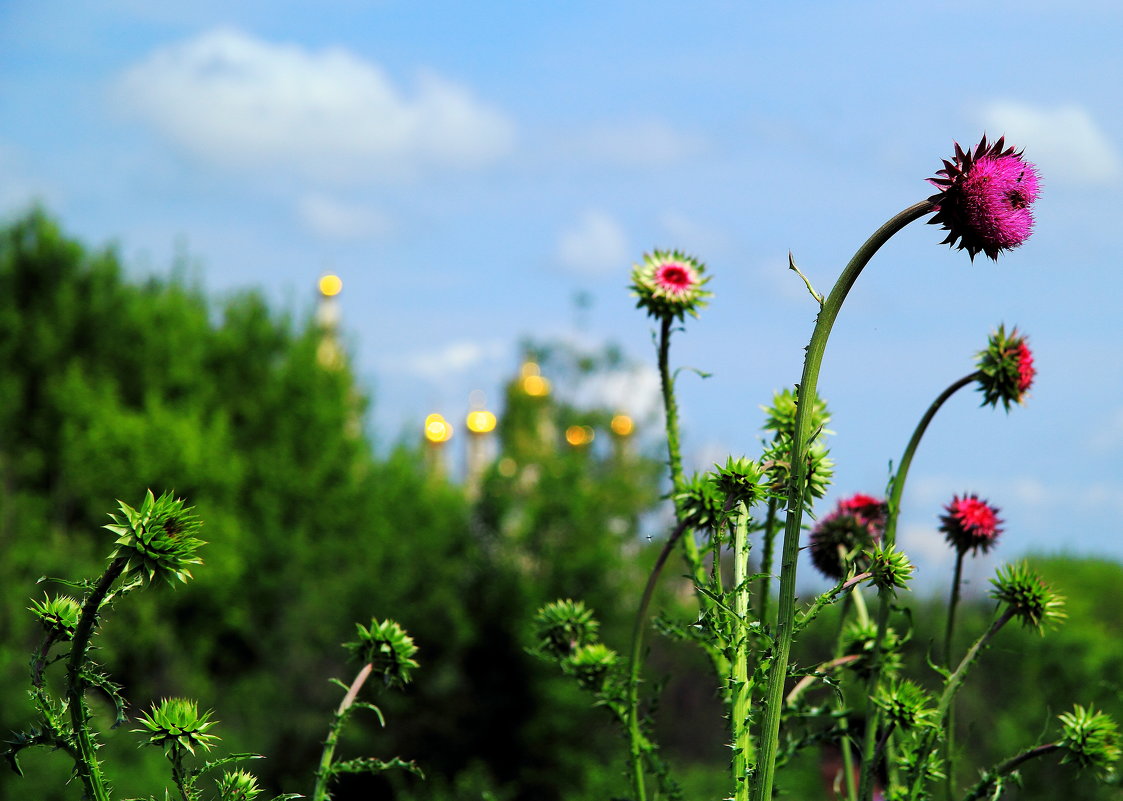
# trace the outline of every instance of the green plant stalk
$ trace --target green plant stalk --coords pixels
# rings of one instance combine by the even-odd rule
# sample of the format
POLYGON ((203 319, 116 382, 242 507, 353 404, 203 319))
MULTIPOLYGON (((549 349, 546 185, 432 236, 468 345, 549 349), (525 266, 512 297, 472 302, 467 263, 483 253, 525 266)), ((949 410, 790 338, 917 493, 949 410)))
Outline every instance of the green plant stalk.
POLYGON ((113 584, 126 568, 127 558, 119 557, 110 564, 84 602, 72 641, 67 674, 67 692, 73 731, 77 749, 76 771, 83 784, 86 794, 91 801, 109 801, 109 792, 96 755, 96 748, 89 730, 89 711, 84 699, 86 684, 82 674, 97 616, 102 603, 113 584))
POLYGON ((649 575, 633 625, 627 694, 626 724, 629 738, 629 752, 635 801, 644 801, 646 797, 644 778, 643 755, 643 737, 639 722, 639 709, 638 692, 640 665, 642 660, 644 636, 650 603, 661 572, 671 552, 686 530, 687 524, 680 522, 664 545, 649 575))
POLYGON ((193 801, 191 792, 193 783, 190 778, 183 765, 184 749, 173 745, 171 749, 171 753, 167 755, 172 767, 172 772, 173 782, 179 790, 183 801, 193 801))
MULTIPOLYGON (((899 518, 900 504, 911 463, 922 438, 934 417, 947 400, 960 389, 976 381, 981 373, 976 371, 952 383, 933 401, 918 423, 889 482, 886 523, 883 538, 886 547, 895 545, 897 523, 899 518)), ((866 719, 868 723, 863 751, 864 755, 861 786, 859 797, 862 801, 868 801, 872 797, 873 753, 876 746, 876 733, 879 709, 873 701, 881 678, 880 661, 881 647, 888 621, 890 595, 881 595, 879 599, 877 632, 872 657, 872 671, 867 683, 867 694, 866 719)), ((950 666, 950 657, 946 663, 950 666)))
MULTIPOLYGON (((787 495, 787 514, 782 552, 776 640, 765 701, 760 739, 760 757, 755 776, 754 801, 771 801, 774 782, 781 714, 792 641, 795 606, 796 565, 802 524, 804 487, 807 477, 806 452, 814 403, 798 403, 792 448, 790 477, 787 495)), ((806 353, 799 391, 800 398, 816 398, 818 378, 827 341, 841 305, 866 264, 884 243, 902 228, 933 210, 933 204, 926 199, 902 211, 885 223, 864 243, 844 269, 820 310, 806 353)))
POLYGON ((777 501, 773 496, 768 503, 763 532, 763 542, 761 566, 761 572, 767 574, 760 579, 758 592, 759 602, 759 619, 763 627, 769 623, 770 584, 772 568, 774 560, 774 549, 776 530, 775 526, 777 509, 777 501))
POLYGON ((367 663, 357 674, 334 715, 324 745, 314 787, 313 801, 327 801, 330 797, 328 788, 333 775, 331 770, 334 758, 334 753, 351 706, 359 691, 370 675, 373 669, 373 663, 367 663))
POLYGON ((998 632, 1015 614, 1013 610, 1008 608, 992 624, 989 629, 978 638, 961 661, 953 674, 947 679, 937 707, 936 726, 930 730, 920 748, 918 761, 909 798, 914 801, 918 798, 924 780, 926 763, 935 745, 934 739, 944 723, 956 693, 962 684, 968 671, 982 650, 998 632))
POLYGON ((738 801, 748 801, 750 791, 748 768, 753 756, 753 748, 750 736, 749 713, 751 698, 751 689, 748 682, 748 652, 750 643, 748 633, 749 597, 748 564, 749 551, 748 530, 749 514, 746 506, 742 501, 735 510, 734 529, 734 574, 733 578, 734 608, 738 622, 738 633, 733 642, 734 654, 731 688, 732 702, 731 724, 733 744, 732 770, 734 783, 734 798, 738 801))
MULTIPOLYGON (((945 634, 944 666, 950 670, 952 657, 955 617, 960 595, 962 572, 965 550, 957 547, 957 556, 949 602, 945 634)), ((955 708, 953 704, 948 710, 945 735, 943 743, 943 753, 945 765, 945 792, 947 801, 952 801, 955 784, 955 760, 954 749, 955 727, 955 708)))
POLYGON ((983 797, 998 778, 1011 773, 1023 764, 1031 759, 1046 755, 1060 749, 1061 745, 1057 743, 1048 743, 1033 747, 1001 763, 985 773, 979 781, 964 798, 963 801, 977 801, 983 797))
MULTIPOLYGON (((839 720, 839 726, 841 733, 840 750, 842 754, 844 774, 844 783, 847 801, 857 801, 857 784, 854 774, 853 752, 848 731, 849 727, 848 716, 840 715, 839 720)), ((836 659, 842 658, 844 649, 844 635, 848 614, 856 599, 861 599, 860 591, 849 593, 845 598, 841 609, 834 653, 836 659)), ((837 711, 842 712, 846 706, 843 698, 839 697, 835 699, 835 707, 837 711)))

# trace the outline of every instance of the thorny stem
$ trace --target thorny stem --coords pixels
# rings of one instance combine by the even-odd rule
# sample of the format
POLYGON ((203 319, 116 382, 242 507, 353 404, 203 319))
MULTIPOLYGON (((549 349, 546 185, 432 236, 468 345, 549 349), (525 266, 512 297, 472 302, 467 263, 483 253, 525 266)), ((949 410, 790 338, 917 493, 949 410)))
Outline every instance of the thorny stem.
POLYGON ((319 767, 315 774, 316 778, 313 797, 313 801, 325 801, 329 798, 328 789, 332 776, 331 768, 336 747, 349 710, 361 688, 373 671, 373 663, 367 663, 357 674, 335 713, 324 744, 319 767))
POLYGON ((759 599, 759 619, 762 626, 767 626, 769 621, 770 582, 774 557, 774 549, 776 526, 777 501, 775 497, 770 497, 768 503, 763 532, 763 545, 761 567, 761 572, 765 574, 760 580, 758 593, 759 599))
MULTIPOLYGON (((954 627, 956 612, 960 597, 961 581, 965 550, 958 547, 946 624, 944 656, 944 666, 950 670, 952 662, 954 627)), ((953 705, 948 710, 943 751, 945 766, 945 788, 948 801, 952 801, 952 796, 955 784, 954 727, 955 710, 953 705)))
POLYGON ((108 789, 96 755, 96 747, 90 734, 89 711, 84 699, 86 680, 82 675, 90 642, 100 607, 112 585, 125 569, 127 562, 126 557, 119 557, 113 561, 84 601, 72 641, 67 677, 67 692, 73 731, 78 750, 76 770, 91 801, 109 801, 108 789))
POLYGON ((742 502, 737 505, 734 515, 734 575, 733 580, 734 608, 738 621, 738 632, 733 642, 734 654, 731 688, 732 702, 731 726, 733 739, 733 751, 732 768, 736 801, 749 801, 749 778, 748 769, 752 756, 749 721, 749 709, 751 698, 751 690, 748 679, 748 659, 749 639, 747 626, 749 611, 748 562, 749 549, 748 534, 749 513, 746 505, 742 502))
POLYGON ((1025 762, 1031 759, 1049 754, 1061 748, 1060 743, 1048 743, 1033 747, 1001 763, 987 772, 964 798, 963 801, 977 801, 985 795, 997 779, 1012 772, 1025 762))
MULTIPOLYGON (((933 418, 946 401, 960 389, 974 382, 979 376, 980 372, 974 372, 952 383, 931 404, 918 423, 889 482, 886 523, 883 538, 886 547, 894 545, 902 495, 912 461, 921 440, 933 418)), ((879 710, 873 700, 881 678, 880 655, 888 619, 891 594, 882 594, 879 599, 878 625, 871 662, 872 668, 867 684, 866 719, 869 723, 865 740, 862 780, 861 801, 869 801, 872 795, 873 766, 870 762, 876 743, 876 732, 879 710)), ((950 657, 947 661, 950 667, 950 657)))
POLYGON ((819 312, 807 350, 799 390, 799 397, 813 402, 798 403, 792 444, 790 478, 787 494, 787 514, 781 561, 781 571, 776 638, 763 714, 760 757, 754 789, 754 801, 771 801, 773 789, 785 682, 788 671, 795 613, 796 566, 802 522, 804 489, 807 478, 806 451, 819 373, 829 334, 844 300, 868 261, 886 241, 905 226, 933 210, 933 204, 926 199, 900 212, 883 225, 864 243, 844 269, 819 312))
POLYGON ((627 690, 627 725, 629 740, 629 753, 633 777, 633 786, 637 801, 644 801, 645 795, 643 768, 643 737, 640 727, 638 710, 639 706, 638 695, 639 676, 648 611, 658 579, 671 551, 687 529, 686 522, 680 522, 665 543, 649 575, 634 622, 633 628, 627 690))

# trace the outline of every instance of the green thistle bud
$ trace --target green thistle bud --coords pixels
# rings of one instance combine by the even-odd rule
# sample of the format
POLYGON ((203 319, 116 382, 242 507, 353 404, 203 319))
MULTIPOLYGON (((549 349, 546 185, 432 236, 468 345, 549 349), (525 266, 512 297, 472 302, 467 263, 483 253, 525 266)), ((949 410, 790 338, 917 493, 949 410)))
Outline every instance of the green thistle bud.
POLYGON ((907 583, 915 569, 905 553, 892 546, 883 547, 879 542, 872 550, 865 552, 868 560, 868 571, 872 574, 871 581, 878 589, 879 593, 889 593, 895 595, 898 588, 903 589, 907 587, 907 583))
POLYGON ((588 690, 597 691, 601 689, 609 672, 619 661, 618 653, 601 643, 597 642, 579 646, 562 663, 563 671, 576 677, 581 687, 588 690))
POLYGON ((46 595, 41 603, 33 600, 30 609, 36 616, 47 633, 59 640, 66 641, 71 639, 77 626, 81 608, 79 602, 68 596, 63 595, 52 598, 46 595))
MULTIPOLYGON (((843 646, 845 654, 859 657, 847 666, 863 679, 868 679, 874 671, 875 663, 873 658, 877 636, 877 626, 875 622, 868 620, 866 622, 856 621, 847 625, 843 633, 843 646)), ((881 673, 890 677, 900 672, 903 662, 901 654, 904 642, 893 628, 886 627, 882 641, 878 661, 881 673)))
POLYGON ((674 499, 679 511, 680 518, 690 530, 703 531, 717 528, 721 522, 724 514, 724 503, 722 495, 716 488, 709 474, 696 474, 682 483, 674 499))
POLYGON ((218 784, 219 801, 252 801, 263 792, 258 785, 256 776, 244 770, 225 772, 218 784))
POLYGON ((541 656, 557 659, 565 659, 582 646, 596 642, 598 637, 599 622, 594 618, 592 610, 586 608, 583 602, 566 599, 549 603, 537 612, 534 619, 534 633, 536 640, 534 651, 541 656))
POLYGON ((118 536, 116 547, 110 558, 127 557, 126 572, 153 581, 158 575, 173 585, 175 580, 186 582, 191 576, 187 566, 203 563, 196 551, 206 543, 194 536, 203 524, 180 499, 175 499, 167 492, 156 499, 150 489, 138 510, 119 500, 121 515, 110 515, 114 522, 104 527, 118 536))
POLYGON ((208 751, 219 738, 206 732, 218 722, 211 720, 212 712, 199 713, 196 701, 183 698, 165 698, 158 705, 154 704, 149 712, 141 715, 139 721, 143 727, 132 731, 148 735, 147 744, 162 747, 167 754, 177 749, 184 749, 194 755, 196 746, 208 751))
POLYGON ((726 505, 733 506, 742 502, 749 508, 761 498, 764 491, 762 484, 764 473, 758 464, 746 458, 733 459, 729 457, 725 466, 715 465, 716 471, 710 474, 710 479, 718 493, 724 496, 726 505))
POLYGON ((1034 628, 1043 633, 1046 626, 1061 623, 1067 616, 1064 610, 1064 599, 1047 585, 1024 562, 1000 568, 991 583, 994 588, 990 593, 991 597, 1003 604, 1019 618, 1024 626, 1034 628))
POLYGON ((1064 713, 1058 716, 1063 728, 1063 736, 1060 744, 1067 752, 1061 761, 1075 763, 1082 769, 1090 768, 1100 773, 1108 773, 1119 758, 1121 752, 1119 732, 1114 720, 1105 713, 1075 705, 1071 712, 1064 713))
POLYGON ((983 394, 983 405, 996 406, 1001 401, 1007 413, 1012 404, 1022 404, 1036 374, 1032 355, 1025 338, 1014 328, 1008 336, 1001 324, 989 337, 987 348, 977 354, 978 388, 983 394))
POLYGON ((684 319, 684 314, 688 313, 697 318, 697 310, 705 306, 712 293, 701 289, 710 279, 704 276, 705 264, 678 251, 665 252, 657 250, 650 254, 645 254, 643 264, 633 266, 631 291, 637 298, 637 308, 645 308, 649 315, 658 319, 684 319))
MULTIPOLYGON (((829 451, 821 441, 815 441, 809 445, 805 456, 807 467, 806 473, 807 479, 803 499, 805 506, 810 507, 815 499, 823 498, 829 488, 833 474, 834 462, 828 457, 829 451)), ((770 491, 779 495, 786 494, 790 480, 791 466, 790 456, 792 441, 790 437, 780 436, 768 447, 762 457, 761 466, 767 476, 770 491)))
POLYGON ((898 727, 907 730, 934 726, 935 711, 932 706, 930 696, 920 686, 909 680, 895 679, 887 685, 880 686, 873 700, 884 712, 887 720, 898 727))
POLYGON ((357 623, 357 640, 345 644, 346 648, 364 664, 370 663, 374 672, 382 676, 385 684, 402 686, 411 680, 410 672, 419 666, 413 658, 418 650, 413 640, 397 622, 389 619, 380 622, 373 618, 369 628, 357 623))
MULTIPOLYGON (((774 433, 776 439, 784 438, 793 439, 795 432, 795 419, 798 408, 798 391, 786 388, 774 393, 771 407, 763 404, 760 408, 765 412, 766 418, 763 428, 774 433)), ((811 416, 810 432, 832 433, 823 429, 831 418, 826 402, 817 394, 811 416)))

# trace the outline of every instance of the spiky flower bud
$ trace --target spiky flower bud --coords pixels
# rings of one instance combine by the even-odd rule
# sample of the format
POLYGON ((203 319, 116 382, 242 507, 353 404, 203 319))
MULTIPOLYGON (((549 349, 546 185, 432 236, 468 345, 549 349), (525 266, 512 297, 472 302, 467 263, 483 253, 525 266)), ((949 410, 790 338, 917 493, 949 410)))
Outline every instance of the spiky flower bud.
POLYGON ((907 583, 915 569, 905 553, 892 546, 883 547, 879 542, 873 549, 866 552, 867 570, 872 574, 871 581, 878 589, 880 593, 895 594, 897 588, 903 589, 907 587, 907 583))
POLYGON ((397 622, 390 619, 382 621, 372 618, 370 626, 365 628, 362 624, 356 624, 358 639, 344 644, 360 662, 371 664, 374 673, 381 675, 386 684, 401 686, 409 682, 411 678, 410 673, 419 666, 413 658, 418 650, 413 640, 397 622))
POLYGON ((965 151, 955 142, 955 161, 943 160, 944 167, 929 182, 940 191, 928 199, 936 205, 936 212, 929 223, 942 225, 949 234, 942 243, 968 251, 972 260, 980 251, 996 261, 1000 251, 1012 249, 1022 244, 1032 233, 1033 217, 1030 207, 1040 193, 1037 168, 1012 147, 1006 148, 1004 138, 999 138, 992 146, 984 136, 974 150, 965 151))
POLYGON ((547 604, 536 613, 534 620, 534 630, 536 641, 534 651, 542 656, 559 660, 567 658, 580 647, 598 641, 599 622, 594 618, 592 610, 588 609, 582 601, 564 599, 547 604))
POLYGON ((224 773, 218 784, 219 801, 252 801, 264 791, 258 785, 256 777, 247 771, 239 770, 224 773))
POLYGON ((696 474, 689 479, 683 481, 675 495, 675 500, 680 520, 684 521, 689 529, 697 531, 716 529, 721 522, 724 514, 724 498, 717 489, 709 474, 696 474))
POLYGON ((716 470, 711 473, 711 479, 716 489, 725 499, 726 508, 742 502, 747 506, 752 506, 759 500, 763 491, 762 482, 764 474, 758 464, 746 458, 733 459, 729 457, 725 465, 715 465, 716 470))
POLYGON ((138 510, 119 500, 120 514, 111 514, 113 523, 104 527, 118 536, 111 560, 120 557, 127 558, 126 573, 150 582, 159 577, 174 585, 175 581, 186 582, 191 576, 187 566, 203 563, 196 553, 204 542, 195 536, 202 524, 191 507, 185 507, 183 499, 174 499, 170 493, 164 493, 157 499, 150 489, 138 510))
MULTIPOLYGON (((833 475, 834 461, 828 457, 829 451, 821 441, 815 441, 808 446, 805 456, 806 470, 806 480, 802 501, 809 509, 815 499, 822 498, 829 488, 833 475)), ((791 476, 791 449, 792 441, 789 437, 781 436, 773 441, 762 456, 761 466, 767 476, 770 491, 778 495, 784 495, 787 491, 791 476)))
POLYGON ((998 516, 998 509, 973 494, 955 495, 952 500, 945 508, 946 514, 942 515, 940 529, 945 535, 948 542, 961 552, 981 550, 984 554, 995 544, 998 535, 1002 533, 1002 521, 998 516))
MULTIPOLYGON (((774 393, 771 405, 763 405, 759 407, 767 414, 763 429, 774 432, 775 438, 785 437, 789 439, 793 438, 795 433, 795 419, 798 408, 798 390, 785 388, 774 393)), ((809 431, 827 433, 824 428, 831 418, 826 402, 817 393, 811 415, 809 431)))
POLYGON ((683 319, 686 312, 697 318, 697 310, 705 306, 712 293, 701 289, 710 279, 704 276, 705 266, 699 261, 676 250, 668 252, 657 250, 650 254, 644 254, 644 263, 632 266, 632 293, 637 296, 637 307, 645 309, 650 316, 659 319, 683 319))
POLYGON ((1034 628, 1043 633, 1046 626, 1061 623, 1067 616, 1064 610, 1064 599, 1047 585, 1025 562, 1001 567, 990 583, 994 586, 989 595, 1006 606, 1027 627, 1034 628))
POLYGON ((889 677, 897 674, 903 666, 902 650, 904 641, 892 627, 886 626, 876 664, 874 660, 875 647, 877 640, 877 624, 871 620, 853 622, 847 625, 843 633, 843 648, 846 655, 859 657, 846 665, 865 681, 873 674, 875 667, 879 668, 882 675, 889 677))
POLYGON ((998 329, 989 336, 987 347, 977 354, 978 388, 983 394, 983 405, 997 406, 1000 400, 1007 412, 1013 404, 1023 403, 1036 375, 1032 354, 1025 336, 1020 334, 1016 327, 1007 335, 1003 325, 999 325, 998 329))
POLYGON ((904 730, 933 726, 935 714, 930 697, 920 686, 910 680, 902 679, 895 679, 887 685, 880 685, 873 701, 884 711, 887 721, 904 730))
POLYGON ((79 602, 68 596, 62 595, 52 598, 46 595, 41 603, 32 599, 32 606, 28 608, 34 613, 46 632, 57 640, 66 641, 72 639, 74 631, 77 626, 81 608, 79 602))
POLYGON ((1067 752, 1061 761, 1075 763, 1082 769, 1090 768, 1100 773, 1109 773, 1121 754, 1120 735, 1116 724, 1110 716, 1091 708, 1086 709, 1076 704, 1071 712, 1067 712, 1058 716, 1063 728, 1063 736, 1060 744, 1067 752))
POLYGON ((884 503, 862 493, 838 501, 834 511, 817 522, 810 535, 810 550, 813 563, 827 578, 842 580, 852 566, 860 570, 866 569, 867 559, 865 552, 880 540, 884 524, 884 503))
POLYGON ((565 672, 575 677, 582 688, 593 691, 598 691, 603 687, 606 677, 619 660, 618 654, 602 643, 597 642, 578 646, 562 663, 562 667, 565 672))
POLYGON ((219 738, 207 732, 218 722, 211 719, 212 711, 200 713, 196 701, 183 698, 164 698, 158 705, 154 704, 150 711, 141 715, 138 722, 144 727, 132 731, 148 735, 147 744, 162 747, 167 754, 177 749, 184 749, 194 755, 196 746, 208 751, 219 738))

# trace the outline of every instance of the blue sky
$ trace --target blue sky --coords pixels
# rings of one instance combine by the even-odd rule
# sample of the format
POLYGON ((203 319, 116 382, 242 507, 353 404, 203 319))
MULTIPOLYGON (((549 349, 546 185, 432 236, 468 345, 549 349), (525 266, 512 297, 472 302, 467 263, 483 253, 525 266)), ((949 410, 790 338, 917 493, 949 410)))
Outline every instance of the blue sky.
POLYGON ((972 356, 1000 321, 1029 333, 1040 375, 1028 404, 1004 415, 961 392, 938 417, 914 465, 902 519, 902 541, 932 576, 948 564, 934 526, 953 492, 976 491, 1002 508, 1007 530, 995 558, 1056 549, 1123 557, 1123 400, 1119 210, 1123 203, 1123 9, 1116 2, 948 2, 670 3, 320 2, 73 3, 9 0, 0 5, 0 213, 11 216, 37 198, 89 244, 116 241, 131 270, 164 272, 185 245, 212 292, 259 285, 276 301, 303 312, 323 270, 343 275, 343 322, 358 370, 373 392, 378 437, 388 442, 434 409, 459 420, 474 388, 494 396, 516 365, 522 337, 618 343, 640 367, 601 387, 602 399, 636 409, 648 407, 653 387, 651 328, 626 293, 629 266, 650 248, 682 248, 707 262, 716 298, 674 343, 673 360, 713 374, 680 379, 686 452, 695 465, 756 450, 760 402, 797 379, 816 307, 786 265, 787 251, 825 293, 854 248, 890 215, 930 193, 925 182, 953 146, 1004 133, 1040 167, 1043 185, 1034 237, 995 263, 941 246, 937 229, 914 223, 876 257, 847 301, 829 348, 820 388, 832 405, 839 492, 877 491, 924 408, 947 384, 972 370, 972 356), (587 292, 592 308, 577 315, 573 297, 587 292))

